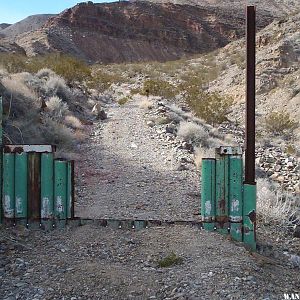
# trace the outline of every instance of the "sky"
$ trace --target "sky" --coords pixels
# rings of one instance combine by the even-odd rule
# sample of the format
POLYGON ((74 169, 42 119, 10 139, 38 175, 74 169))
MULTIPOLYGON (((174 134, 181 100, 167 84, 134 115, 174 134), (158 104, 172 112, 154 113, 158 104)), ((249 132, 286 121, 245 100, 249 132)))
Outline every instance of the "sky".
MULTIPOLYGON (((21 20, 31 15, 38 14, 55 14, 59 13, 65 9, 72 7, 78 3, 85 1, 80 0, 0 0, 0 23, 7 23, 12 24, 21 20)), ((105 1, 93 1, 94 3, 113 2, 116 0, 107 0, 105 1)))

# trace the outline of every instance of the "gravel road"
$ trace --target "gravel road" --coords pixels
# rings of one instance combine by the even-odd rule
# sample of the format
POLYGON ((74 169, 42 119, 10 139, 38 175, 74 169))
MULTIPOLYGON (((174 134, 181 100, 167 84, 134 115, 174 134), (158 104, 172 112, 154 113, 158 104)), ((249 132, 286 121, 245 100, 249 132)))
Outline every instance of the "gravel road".
POLYGON ((122 217, 146 219, 189 220, 194 218, 199 206, 199 181, 194 164, 189 170, 178 171, 176 162, 174 158, 175 154, 170 144, 161 140, 157 139, 152 129, 146 124, 145 111, 139 107, 140 97, 121 106, 111 106, 108 115, 108 119, 91 128, 91 142, 83 144, 80 150, 82 155, 78 167, 78 187, 79 199, 76 212, 77 216, 94 218, 107 217, 122 218, 122 217))

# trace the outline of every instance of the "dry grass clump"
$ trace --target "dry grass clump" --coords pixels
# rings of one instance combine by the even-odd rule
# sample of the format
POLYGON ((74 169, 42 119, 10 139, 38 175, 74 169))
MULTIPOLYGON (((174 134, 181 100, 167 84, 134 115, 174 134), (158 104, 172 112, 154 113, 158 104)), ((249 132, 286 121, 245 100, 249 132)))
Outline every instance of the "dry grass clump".
POLYGON ((143 99, 143 100, 139 102, 139 107, 143 109, 148 109, 146 110, 152 109, 154 104, 153 103, 153 102, 147 99, 143 99))
POLYGON ((180 123, 178 130, 178 137, 185 141, 194 143, 197 145, 204 144, 205 142, 209 137, 208 131, 203 127, 194 123, 185 121, 184 121, 180 123))
POLYGON ((53 120, 61 121, 62 119, 68 111, 68 105, 64 102, 58 97, 56 96, 52 96, 54 97, 50 97, 48 101, 46 101, 47 108, 46 111, 46 115, 53 120))
MULTIPOLYGON (((70 152, 75 145, 79 141, 80 131, 82 124, 73 114, 70 108, 76 109, 76 115, 81 106, 79 100, 83 97, 79 90, 69 88, 63 78, 57 75, 49 69, 43 69, 35 74, 25 72, 10 74, 3 71, 0 86, 0 93, 3 97, 3 107, 4 139, 5 143, 12 143, 17 144, 21 143, 56 144, 59 149, 65 149, 70 152), (68 100, 69 105, 65 101, 68 100)), ((83 115, 85 110, 81 109, 83 115)))
POLYGON ((82 129, 83 127, 83 126, 80 120, 76 117, 72 115, 69 115, 65 117, 64 123, 68 126, 69 126, 74 129, 82 129))
POLYGON ((295 218, 297 218, 295 204, 291 196, 277 191, 275 186, 273 186, 269 180, 261 178, 257 180, 257 207, 258 221, 264 224, 275 224, 284 226, 288 226, 292 225, 292 221, 295 221, 295 218))

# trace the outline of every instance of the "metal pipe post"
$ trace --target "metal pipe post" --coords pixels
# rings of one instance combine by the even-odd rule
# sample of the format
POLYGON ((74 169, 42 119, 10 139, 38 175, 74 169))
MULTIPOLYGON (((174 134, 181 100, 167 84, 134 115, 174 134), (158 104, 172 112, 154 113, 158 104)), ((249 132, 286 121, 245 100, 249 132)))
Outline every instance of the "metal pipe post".
POLYGON ((243 241, 251 250, 256 251, 256 194, 255 171, 255 48, 256 26, 256 17, 255 6, 247 6, 247 76, 246 80, 247 84, 246 109, 246 135, 245 139, 246 143, 245 148, 246 148, 245 155, 245 179, 243 187, 244 188, 243 195, 243 241))
POLYGON ((246 133, 245 142, 246 142, 245 149, 245 183, 249 184, 253 184, 255 181, 255 47, 256 27, 255 6, 248 6, 247 9, 247 66, 246 80, 247 84, 246 91, 246 133))
POLYGON ((28 194, 28 190, 27 192, 28 184, 28 157, 27 153, 23 152, 21 153, 16 153, 15 156, 15 213, 16 223, 18 224, 27 225, 27 216, 28 194))
POLYGON ((68 161, 67 164, 67 219, 75 218, 74 217, 74 161, 68 161))
POLYGON ((208 158, 204 158, 202 161, 202 170, 201 183, 202 181, 201 188, 201 215, 204 229, 208 230, 213 231, 215 226, 215 216, 216 212, 215 205, 216 207, 215 194, 215 186, 216 180, 215 182, 216 170, 216 163, 215 159, 208 158))

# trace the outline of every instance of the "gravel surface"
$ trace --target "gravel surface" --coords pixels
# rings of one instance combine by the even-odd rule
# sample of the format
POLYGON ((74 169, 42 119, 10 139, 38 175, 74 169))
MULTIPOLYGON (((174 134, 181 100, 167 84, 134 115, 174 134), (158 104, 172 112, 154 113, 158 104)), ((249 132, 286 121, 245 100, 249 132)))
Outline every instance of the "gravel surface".
POLYGON ((138 231, 114 230, 110 228, 100 228, 93 225, 87 225, 80 227, 58 230, 48 233, 40 231, 33 232, 23 228, 5 229, 0 230, 0 281, 1 299, 137 299, 218 299, 284 299, 282 294, 300 291, 300 278, 299 269, 293 269, 274 259, 269 259, 257 254, 251 255, 241 246, 230 241, 221 235, 185 226, 155 227, 138 231), (180 263, 167 267, 159 267, 158 262, 173 252, 181 259, 180 263))
POLYGON ((178 171, 178 164, 175 158, 176 154, 170 142, 158 139, 156 133, 146 124, 145 111, 139 105, 140 97, 123 105, 112 105, 108 112, 108 119, 91 128, 91 142, 83 144, 80 149, 82 159, 78 164, 78 203, 76 212, 77 216, 96 218, 102 217, 154 219, 169 220, 179 219, 189 220, 194 218, 199 206, 199 181, 195 166, 190 164, 189 170, 178 171))
MULTIPOLYGON (((216 233, 207 232, 195 227, 174 225, 152 227, 138 231, 90 225, 67 228, 50 232, 29 230, 23 227, 6 228, 0 225, 0 299, 10 300, 19 299, 31 300, 46 299, 82 300, 91 299, 239 299, 251 300, 262 299, 284 299, 284 294, 300 293, 300 238, 294 238, 279 227, 258 227, 258 252, 250 254, 242 245, 216 233), (169 267, 161 266, 168 261, 169 267)), ((138 97, 121 106, 111 103, 107 109, 108 119, 88 127, 90 139, 80 146, 81 159, 76 165, 76 191, 77 195, 76 216, 91 218, 126 218, 172 220, 197 220, 199 201, 199 176, 192 161, 192 154, 171 134, 166 131, 166 125, 151 126, 151 117, 161 118, 164 107, 158 106, 150 111, 140 108, 138 97)))

